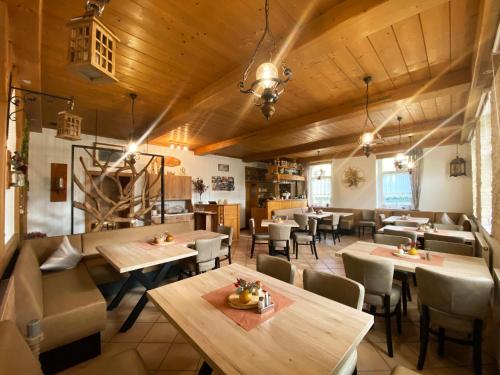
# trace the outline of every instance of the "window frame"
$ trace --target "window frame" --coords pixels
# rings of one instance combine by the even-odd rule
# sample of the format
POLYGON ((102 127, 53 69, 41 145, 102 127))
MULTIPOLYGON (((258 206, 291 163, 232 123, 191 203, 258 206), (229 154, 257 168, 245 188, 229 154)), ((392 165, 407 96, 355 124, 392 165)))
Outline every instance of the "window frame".
POLYGON ((324 162, 322 163, 315 163, 309 165, 308 174, 309 179, 308 186, 308 192, 309 190, 308 199, 310 206, 323 207, 327 207, 332 206, 333 196, 333 162, 324 162), (321 204, 315 204, 314 200, 313 187, 313 182, 317 179, 312 172, 314 167, 318 167, 319 166, 330 166, 329 171, 331 173, 320 178, 322 179, 326 179, 330 181, 330 190, 328 202, 326 206, 321 204))
MULTIPOLYGON (((385 172, 383 168, 384 160, 389 160, 394 164, 394 156, 389 158, 381 158, 377 164, 377 181, 378 189, 377 196, 378 200, 377 204, 378 208, 383 209, 395 209, 399 210, 404 208, 406 206, 385 205, 384 193, 383 184, 384 176, 389 175, 397 175, 406 174, 410 176, 410 194, 412 194, 411 177, 407 169, 386 171, 385 172)), ((411 198, 408 207, 413 210, 413 201, 411 198)))

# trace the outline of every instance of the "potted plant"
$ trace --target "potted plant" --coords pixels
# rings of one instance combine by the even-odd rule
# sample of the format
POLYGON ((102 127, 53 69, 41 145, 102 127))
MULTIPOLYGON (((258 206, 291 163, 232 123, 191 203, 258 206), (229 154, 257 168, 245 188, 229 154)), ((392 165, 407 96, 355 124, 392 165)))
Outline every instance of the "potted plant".
POLYGON ((199 204, 203 203, 202 202, 202 195, 207 189, 208 191, 208 185, 205 185, 203 179, 199 177, 192 181, 193 187, 194 192, 198 193, 200 198, 199 199, 199 204))

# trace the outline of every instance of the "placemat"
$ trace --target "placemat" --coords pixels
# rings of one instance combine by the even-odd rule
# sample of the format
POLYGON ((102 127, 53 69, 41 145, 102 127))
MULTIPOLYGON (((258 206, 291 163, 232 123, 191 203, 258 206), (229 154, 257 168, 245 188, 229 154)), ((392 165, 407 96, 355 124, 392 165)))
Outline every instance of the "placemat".
POLYGON ((231 308, 227 303, 227 297, 235 291, 235 286, 232 284, 225 287, 215 290, 204 295, 201 297, 203 298, 240 326, 247 331, 249 331, 271 318, 280 311, 293 304, 295 301, 276 292, 265 288, 270 293, 272 302, 274 303, 274 310, 272 310, 263 314, 259 314, 256 309, 246 310, 240 310, 231 308))
POLYGON ((399 257, 393 254, 393 253, 398 250, 394 249, 390 249, 381 247, 377 247, 369 254, 373 255, 395 259, 403 260, 408 262, 436 266, 443 266, 444 257, 438 255, 432 254, 430 260, 425 259, 417 259, 405 258, 399 257))

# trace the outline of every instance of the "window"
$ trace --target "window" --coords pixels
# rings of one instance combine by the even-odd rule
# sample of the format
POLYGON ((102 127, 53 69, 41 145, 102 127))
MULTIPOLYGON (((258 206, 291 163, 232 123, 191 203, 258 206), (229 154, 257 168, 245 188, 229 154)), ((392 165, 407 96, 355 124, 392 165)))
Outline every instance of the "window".
POLYGON ((485 103, 480 119, 480 162, 480 217, 481 223, 484 229, 491 233, 492 219, 492 146, 491 142, 492 138, 491 129, 491 109, 489 97, 485 103))
POLYGON ((477 141, 475 133, 474 134, 471 140, 471 171, 472 181, 473 213, 474 217, 478 218, 479 217, 478 213, 477 200, 477 173, 476 166, 477 168, 476 149, 476 143, 477 141))
POLYGON ((332 189, 331 180, 332 182, 331 173, 331 164, 320 164, 316 165, 312 165, 309 170, 310 190, 310 201, 311 205, 316 206, 320 206, 325 207, 331 205, 331 187, 332 189))
POLYGON ((380 191, 381 189, 380 198, 382 207, 387 208, 395 208, 412 207, 412 199, 411 178, 409 173, 405 170, 396 170, 394 164, 394 158, 385 158, 380 161, 380 169, 381 173, 380 180, 380 191))

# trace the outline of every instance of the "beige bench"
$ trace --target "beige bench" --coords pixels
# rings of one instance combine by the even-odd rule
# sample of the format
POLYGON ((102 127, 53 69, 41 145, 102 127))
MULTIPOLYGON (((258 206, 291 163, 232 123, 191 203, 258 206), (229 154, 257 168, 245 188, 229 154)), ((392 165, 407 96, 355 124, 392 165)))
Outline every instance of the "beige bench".
POLYGON ((293 219, 294 214, 299 214, 307 212, 307 207, 305 208, 298 207, 298 208, 278 209, 272 211, 272 215, 275 216, 287 216, 289 220, 290 219, 293 219))

